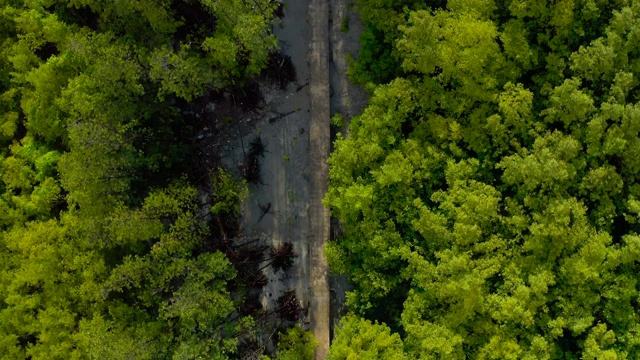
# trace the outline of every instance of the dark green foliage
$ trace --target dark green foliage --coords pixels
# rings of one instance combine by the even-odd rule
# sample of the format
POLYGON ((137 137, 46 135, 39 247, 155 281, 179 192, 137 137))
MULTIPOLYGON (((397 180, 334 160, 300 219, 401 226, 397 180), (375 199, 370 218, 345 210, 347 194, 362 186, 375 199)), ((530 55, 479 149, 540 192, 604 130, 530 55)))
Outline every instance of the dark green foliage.
POLYGON ((340 31, 346 33, 349 31, 350 16, 349 15, 345 15, 341 20, 340 31))
POLYGON ((358 54, 357 60, 351 60, 348 72, 350 79, 355 82, 362 84, 373 83, 377 84, 384 83, 392 79, 398 74, 399 62, 394 56, 392 52, 393 46, 380 40, 380 33, 369 27, 365 28, 360 40, 361 44, 361 48, 358 54))
POLYGON ((639 232, 640 115, 638 102, 640 2, 488 2, 461 0, 426 9, 409 10, 390 43, 401 66, 395 79, 374 89, 368 108, 351 122, 347 138, 339 136, 330 159, 330 188, 325 202, 344 225, 345 235, 325 248, 328 261, 335 271, 348 274, 356 289, 347 296, 350 307, 359 316, 386 322, 403 337, 386 345, 354 340, 371 332, 388 331, 363 320, 347 319, 344 334, 333 343, 332 356, 343 358, 348 354, 379 354, 387 348, 401 349, 408 358, 441 359, 634 359, 640 356, 636 262, 640 261, 639 232))
POLYGON ((385 83, 401 74, 400 61, 395 51, 395 43, 400 34, 398 27, 407 23, 407 17, 404 9, 413 9, 424 8, 423 1, 409 0, 394 1, 384 0, 356 0, 356 10, 361 14, 361 20, 365 27, 360 39, 361 47, 357 58, 351 62, 348 73, 353 82, 364 84, 370 83, 379 84, 385 83))

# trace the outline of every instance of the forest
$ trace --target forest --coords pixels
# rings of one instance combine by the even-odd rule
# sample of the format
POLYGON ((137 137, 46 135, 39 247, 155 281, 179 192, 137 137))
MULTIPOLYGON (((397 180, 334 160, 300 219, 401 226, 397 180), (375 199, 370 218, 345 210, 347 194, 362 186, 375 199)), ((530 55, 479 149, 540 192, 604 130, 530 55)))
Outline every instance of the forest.
MULTIPOLYGON (((342 318, 329 352, 329 359, 639 359, 640 351, 640 0, 353 0, 364 27, 359 54, 350 60, 349 78, 368 89, 369 106, 338 133, 330 159, 329 190, 323 202, 340 222, 339 235, 324 248, 331 271, 348 276, 353 289, 347 296, 348 314, 342 318)), ((283 12, 280 1, 267 0, 0 0, 0 350, 2 359, 242 359, 248 356, 293 360, 312 359, 316 340, 297 326, 280 332, 276 354, 258 353, 253 342, 261 318, 250 290, 266 280, 256 273, 256 251, 231 244, 238 231, 239 203, 247 196, 248 182, 259 181, 255 166, 264 147, 252 142, 242 180, 220 166, 214 155, 206 165, 193 141, 206 124, 192 109, 217 98, 251 96, 253 78, 270 76, 283 87, 288 79, 268 71, 284 61, 271 29, 283 12)), ((272 266, 290 266, 290 254, 284 249, 271 249, 272 266)), ((277 317, 297 316, 286 297, 277 317)))
MULTIPOLYGON (((256 332, 256 320, 246 295, 255 275, 245 265, 252 252, 230 248, 230 240, 238 230, 237 220, 239 203, 247 194, 247 182, 212 164, 205 169, 192 141, 204 123, 192 110, 194 105, 242 91, 252 79, 262 75, 274 60, 280 61, 277 42, 271 30, 283 11, 281 2, 269 0, 0 0, 0 350, 2 359, 242 359, 252 344, 241 343, 256 332)), ((281 334, 277 359, 304 359, 313 355, 313 336, 295 327, 281 334)), ((279 266, 287 266, 279 251, 273 252, 279 266)))
POLYGON ((351 60, 350 78, 366 87, 370 95, 369 106, 339 135, 330 158, 329 191, 324 202, 342 223, 342 235, 326 245, 325 252, 333 272, 347 274, 355 289, 347 297, 351 313, 342 320, 328 357, 332 359, 640 359, 639 277, 640 245, 640 0, 394 0, 355 0, 364 25, 359 56, 351 60))

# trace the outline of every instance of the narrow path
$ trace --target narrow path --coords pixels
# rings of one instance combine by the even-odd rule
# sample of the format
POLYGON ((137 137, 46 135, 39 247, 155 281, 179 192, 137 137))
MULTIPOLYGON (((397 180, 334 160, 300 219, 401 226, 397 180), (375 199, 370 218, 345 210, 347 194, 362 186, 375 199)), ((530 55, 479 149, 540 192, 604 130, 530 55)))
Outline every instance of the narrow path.
POLYGON ((309 90, 311 107, 310 142, 310 163, 312 170, 310 176, 310 199, 309 218, 311 226, 309 246, 310 276, 310 312, 311 329, 320 344, 316 350, 315 359, 321 360, 327 357, 330 340, 330 301, 328 268, 323 252, 324 245, 329 238, 330 222, 329 211, 322 204, 322 199, 327 192, 328 158, 330 146, 330 128, 329 124, 330 114, 329 59, 329 7, 328 0, 310 0, 308 4, 308 15, 310 39, 308 56, 310 73, 310 81, 309 90))

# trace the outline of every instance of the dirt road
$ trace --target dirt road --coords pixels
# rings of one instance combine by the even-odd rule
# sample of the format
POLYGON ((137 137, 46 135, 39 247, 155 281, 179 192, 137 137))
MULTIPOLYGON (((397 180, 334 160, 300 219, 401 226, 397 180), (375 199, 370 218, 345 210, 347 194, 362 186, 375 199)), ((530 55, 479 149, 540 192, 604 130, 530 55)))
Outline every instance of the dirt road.
MULTIPOLYGON (((351 9, 350 0, 286 0, 285 15, 280 24, 273 28, 283 53, 290 56, 297 73, 297 80, 284 90, 265 84, 260 84, 265 104, 257 114, 246 114, 246 118, 237 119, 247 125, 225 148, 223 158, 227 169, 239 169, 248 144, 258 136, 267 148, 260 160, 261 183, 250 185, 250 196, 242 205, 242 225, 244 240, 260 238, 256 245, 269 247, 291 242, 295 256, 293 268, 284 272, 265 265, 262 271, 268 281, 260 292, 259 300, 268 314, 278 307, 278 298, 293 290, 308 315, 300 318, 299 324, 312 331, 320 343, 315 358, 319 360, 326 358, 334 328, 344 310, 345 294, 348 286, 344 278, 330 276, 323 253, 324 244, 330 238, 330 216, 321 201, 327 191, 328 157, 331 144, 329 118, 336 111, 348 118, 358 113, 366 101, 366 95, 362 89, 347 82, 345 57, 347 53, 354 55, 357 50, 360 31, 357 16, 351 9), (345 16, 351 16, 351 29, 345 32, 341 25, 345 16), (332 23, 330 16, 332 7, 334 18, 332 23)), ((259 343, 269 351, 273 351, 272 334, 280 325, 277 319, 265 325, 259 343)))
POLYGON ((327 192, 328 158, 330 146, 330 124, 329 47, 329 0, 310 0, 308 11, 309 28, 310 32, 309 55, 310 83, 309 88, 311 107, 310 142, 309 154, 310 162, 314 169, 310 177, 310 207, 309 216, 311 227, 309 246, 310 272, 310 291, 311 299, 310 313, 311 329, 320 344, 316 349, 315 359, 320 360, 326 358, 330 342, 330 303, 328 267, 323 252, 324 245, 329 238, 330 222, 329 211, 322 204, 322 199, 327 192))

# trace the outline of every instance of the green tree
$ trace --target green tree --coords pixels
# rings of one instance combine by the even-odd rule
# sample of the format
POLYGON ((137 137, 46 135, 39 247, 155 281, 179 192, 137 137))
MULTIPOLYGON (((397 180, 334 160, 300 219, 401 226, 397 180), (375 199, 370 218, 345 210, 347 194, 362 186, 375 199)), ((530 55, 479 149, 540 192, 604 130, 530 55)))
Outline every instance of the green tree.
POLYGON ((315 349, 319 344, 313 335, 310 331, 305 331, 298 325, 288 329, 284 332, 279 333, 278 351, 274 360, 310 360, 314 358, 315 349))
POLYGON ((91 293, 106 271, 104 263, 96 253, 83 251, 83 247, 76 241, 69 238, 65 227, 53 220, 43 222, 32 222, 23 226, 17 226, 2 235, 2 247, 6 257, 0 280, 3 306, 0 311, 0 328, 9 353, 18 358, 27 356, 36 359, 65 359, 74 358, 76 344, 73 337, 77 318, 89 310, 96 295, 91 293))
POLYGON ((45 220, 52 216, 52 210, 64 201, 61 196, 61 189, 55 176, 58 162, 61 156, 59 152, 51 150, 45 145, 30 137, 25 137, 21 141, 10 146, 11 156, 6 157, 0 164, 0 179, 5 190, 0 201, 4 204, 6 210, 5 215, 5 226, 22 223, 32 219, 45 220))
MULTIPOLYGON (((270 28, 277 3, 269 0, 237 1, 188 0, 184 1, 0 0, 0 345, 4 357, 14 359, 154 358, 228 358, 235 350, 237 335, 253 327, 252 318, 232 316, 236 306, 228 289, 236 271, 223 253, 216 251, 217 241, 206 220, 211 214, 198 203, 198 190, 182 177, 179 165, 187 156, 191 124, 179 113, 179 104, 202 97, 208 89, 222 91, 239 87, 260 72, 277 43, 270 28)), ((235 212, 246 189, 221 172, 211 207, 219 214, 235 212)))
POLYGON ((340 324, 336 330, 336 339, 332 344, 328 358, 330 360, 375 359, 382 359, 401 360, 408 359, 403 350, 403 343, 398 334, 392 334, 390 330, 386 325, 374 323, 351 314, 342 318, 340 324))
MULTIPOLYGON (((339 136, 330 159, 330 188, 324 202, 343 223, 345 235, 324 249, 333 270, 348 274, 356 289, 347 296, 350 307, 360 317, 384 322, 394 333, 402 334, 402 349, 409 358, 440 359, 479 359, 634 358, 640 355, 636 314, 638 243, 638 123, 637 41, 639 3, 543 3, 454 1, 441 8, 411 11, 394 43, 405 74, 374 89, 368 108, 351 122, 348 137, 339 136)), ((357 354, 361 345, 348 341, 355 336, 339 334, 332 347, 357 354)))

